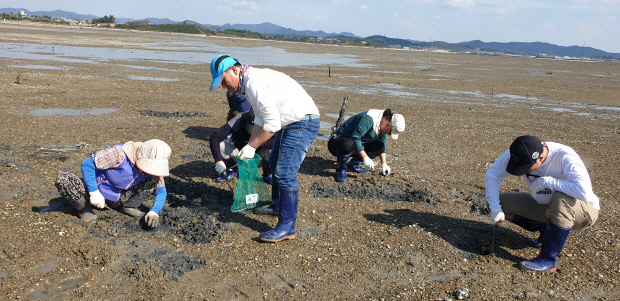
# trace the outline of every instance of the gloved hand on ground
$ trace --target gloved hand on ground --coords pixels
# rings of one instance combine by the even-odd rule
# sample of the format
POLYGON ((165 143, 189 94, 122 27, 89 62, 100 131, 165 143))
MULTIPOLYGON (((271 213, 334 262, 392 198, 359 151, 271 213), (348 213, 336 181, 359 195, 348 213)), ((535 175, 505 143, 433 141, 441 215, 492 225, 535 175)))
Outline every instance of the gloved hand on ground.
POLYGON ((375 165, 374 161, 370 158, 369 157, 365 157, 364 159, 363 157, 363 163, 366 168, 374 171, 375 165))
POLYGON ((89 191, 90 200, 90 204, 97 208, 102 209, 105 207, 105 199, 98 189, 94 191, 90 192, 89 191))
POLYGON ((215 169, 218 174, 218 175, 222 173, 226 170, 226 166, 224 162, 223 161, 219 161, 215 163, 215 169))
POLYGON ((159 225, 159 218, 158 214, 153 211, 149 211, 146 215, 145 217, 145 221, 149 227, 153 228, 159 225))
POLYGON ((498 222, 506 220, 505 219, 505 214, 501 211, 497 212, 492 212, 491 214, 492 224, 494 225, 498 222))
POLYGON ((391 168, 386 164, 382 164, 383 175, 387 176, 388 175, 391 173, 391 168))

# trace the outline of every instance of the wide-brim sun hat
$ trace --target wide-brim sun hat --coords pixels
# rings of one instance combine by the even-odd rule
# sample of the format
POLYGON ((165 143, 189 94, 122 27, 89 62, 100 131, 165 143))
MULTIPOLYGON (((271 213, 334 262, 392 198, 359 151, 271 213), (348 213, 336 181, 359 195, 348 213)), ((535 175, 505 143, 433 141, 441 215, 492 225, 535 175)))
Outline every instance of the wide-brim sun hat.
POLYGON ((153 139, 143 143, 137 151, 136 160, 136 166, 145 173, 156 176, 169 176, 169 159, 171 155, 171 149, 169 145, 162 141, 157 139, 153 139))
POLYGON ((219 88, 221 85, 222 78, 222 74, 229 69, 233 65, 237 64, 237 60, 228 55, 224 54, 216 57, 212 60, 210 67, 211 74, 213 78, 212 83, 209 90, 213 90, 219 88))
POLYGON ((397 140, 400 133, 404 132, 405 128, 405 120, 402 114, 393 114, 391 121, 391 135, 390 133, 391 138, 397 140))

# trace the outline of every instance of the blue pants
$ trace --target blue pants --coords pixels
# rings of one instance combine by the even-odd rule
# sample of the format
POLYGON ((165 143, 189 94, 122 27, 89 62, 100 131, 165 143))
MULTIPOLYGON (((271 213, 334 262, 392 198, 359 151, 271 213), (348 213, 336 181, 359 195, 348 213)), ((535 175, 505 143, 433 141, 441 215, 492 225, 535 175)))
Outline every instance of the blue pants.
POLYGON ((298 188, 297 174, 301 164, 306 156, 309 147, 316 137, 320 128, 320 117, 315 117, 307 120, 302 120, 288 125, 276 133, 273 147, 270 154, 269 163, 278 186, 281 188, 298 188))

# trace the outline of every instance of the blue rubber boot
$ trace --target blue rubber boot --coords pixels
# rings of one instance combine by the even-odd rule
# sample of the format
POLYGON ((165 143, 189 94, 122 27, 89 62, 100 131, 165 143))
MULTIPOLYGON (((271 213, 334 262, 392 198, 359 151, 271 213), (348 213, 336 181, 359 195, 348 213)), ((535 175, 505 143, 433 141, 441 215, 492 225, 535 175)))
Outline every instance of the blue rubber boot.
POLYGON ((272 200, 274 204, 264 207, 260 207, 253 210, 254 214, 263 215, 265 215, 277 217, 279 214, 279 205, 280 199, 279 186, 277 183, 277 179, 273 181, 272 182, 272 200))
POLYGON ((347 180, 347 163, 349 159, 351 154, 343 155, 338 154, 337 157, 338 166, 336 169, 336 181, 339 182, 346 182, 347 180))
POLYGON ((541 233, 537 239, 528 239, 527 242, 530 246, 537 248, 541 248, 542 243, 542 239, 544 235, 546 227, 546 223, 535 221, 516 215, 515 215, 512 220, 513 223, 519 226, 528 231, 541 233))
POLYGON ((557 257, 562 250, 569 235, 572 229, 571 227, 561 227, 554 224, 550 221, 548 221, 546 227, 545 233, 543 237, 540 254, 535 259, 520 262, 519 267, 525 270, 539 272, 553 272, 557 270, 557 257))
MULTIPOLYGON (((352 157, 350 161, 348 162, 347 167, 351 168, 355 171, 359 173, 365 174, 369 172, 368 170, 359 165, 363 165, 363 160, 360 155, 355 155, 357 156, 352 157)), ((373 160, 376 156, 372 153, 368 153, 368 157, 373 160)))
MULTIPOLYGON (((230 181, 238 176, 238 173, 236 169, 234 169, 230 168, 225 171, 227 173, 224 175, 219 175, 221 176, 216 179, 216 182, 220 183, 224 183, 230 181)), ((227 158, 229 159, 224 159, 224 162, 227 167, 233 166, 237 163, 231 158, 227 158)))
POLYGON ((298 205, 298 188, 280 188, 279 218, 278 223, 275 228, 267 232, 261 234, 261 240, 268 242, 279 242, 288 239, 292 240, 296 238, 296 232, 295 225, 297 217, 298 205))

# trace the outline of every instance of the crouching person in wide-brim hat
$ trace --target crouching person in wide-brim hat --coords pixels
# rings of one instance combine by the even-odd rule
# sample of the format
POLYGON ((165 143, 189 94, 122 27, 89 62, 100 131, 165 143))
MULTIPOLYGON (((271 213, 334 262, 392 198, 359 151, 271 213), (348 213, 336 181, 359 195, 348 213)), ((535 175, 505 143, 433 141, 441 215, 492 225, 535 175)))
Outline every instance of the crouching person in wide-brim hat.
POLYGON ((125 214, 135 217, 141 217, 144 213, 137 208, 142 203, 154 195, 154 202, 152 207, 145 217, 145 222, 151 227, 156 227, 159 223, 159 213, 165 203, 167 196, 164 178, 169 175, 169 166, 168 161, 171 154, 171 149, 168 144, 160 140, 155 139, 144 142, 130 142, 115 145, 97 152, 82 162, 81 166, 83 178, 81 179, 74 174, 67 172, 60 172, 54 184, 65 201, 77 210, 78 214, 84 222, 94 222, 97 218, 93 211, 91 206, 101 209, 105 208, 116 209, 125 214))
POLYGON ((486 196, 491 212, 492 224, 506 219, 529 231, 541 233, 537 239, 528 239, 528 244, 536 248, 540 248, 540 253, 536 258, 520 262, 518 266, 523 269, 538 272, 551 272, 557 270, 557 258, 564 246, 571 231, 583 229, 591 226, 596 222, 600 209, 599 198, 594 194, 590 178, 584 163, 572 148, 558 143, 550 142, 542 143, 536 136, 520 136, 514 140, 509 149, 497 158, 487 172, 485 181, 486 189, 486 196), (511 174, 523 177, 529 187, 530 193, 512 192, 500 194, 500 182, 511 174))

